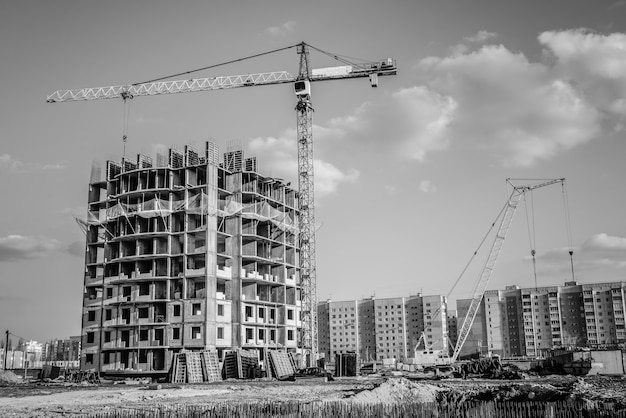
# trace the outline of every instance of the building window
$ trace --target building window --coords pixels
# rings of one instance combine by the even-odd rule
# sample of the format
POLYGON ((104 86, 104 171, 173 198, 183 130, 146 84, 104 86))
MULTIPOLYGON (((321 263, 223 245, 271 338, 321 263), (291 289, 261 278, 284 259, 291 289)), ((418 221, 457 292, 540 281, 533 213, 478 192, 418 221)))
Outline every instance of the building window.
POLYGON ((201 328, 199 327, 192 327, 192 338, 195 339, 201 339, 201 328))
POLYGON ((111 340, 111 332, 109 331, 105 331, 104 336, 104 341, 106 342, 110 342, 111 340))
POLYGON ((223 339, 224 337, 224 328, 222 327, 218 327, 217 330, 217 339, 223 339))
POLYGON ((110 354, 112 353, 108 352, 105 352, 104 355, 104 364, 109 364, 110 362, 110 354))
POLYGON ((111 309, 107 309, 105 312, 105 319, 107 320, 111 320, 112 318, 112 311, 111 309))
POLYGON ((92 364, 93 362, 93 354, 86 354, 86 363, 88 364, 92 364))
POLYGON ((93 343, 94 341, 94 333, 92 332, 88 332, 87 335, 87 343, 93 343))
POLYGON ((89 311, 88 314, 88 321, 95 321, 96 312, 94 311, 89 311))
POLYGON ((224 316, 224 305, 218 304, 217 307, 217 315, 220 316, 224 316))
POLYGON ((173 328, 173 339, 176 340, 180 339, 180 328, 173 328))
POLYGON ((149 308, 147 307, 143 307, 138 309, 138 317, 141 318, 148 318, 149 316, 149 308))
POLYGON ((287 311, 287 319, 289 320, 293 320, 293 310, 289 309, 287 311))
POLYGON ((181 316, 181 306, 179 305, 174 305, 173 308, 173 316, 177 317, 181 316))
POLYGON ((194 303, 192 306, 192 315, 201 315, 201 304, 199 303, 194 303))
POLYGON ((287 333, 287 338, 289 341, 293 341, 294 337, 293 339, 294 335, 293 330, 288 330, 287 333))
POLYGON ((140 336, 139 334, 140 341, 147 341, 148 339, 148 331, 147 329, 143 329, 141 330, 140 331, 140 336))
POLYGON ((149 295, 149 290, 150 286, 149 283, 140 283, 139 288, 139 295, 141 296, 145 295, 149 295))

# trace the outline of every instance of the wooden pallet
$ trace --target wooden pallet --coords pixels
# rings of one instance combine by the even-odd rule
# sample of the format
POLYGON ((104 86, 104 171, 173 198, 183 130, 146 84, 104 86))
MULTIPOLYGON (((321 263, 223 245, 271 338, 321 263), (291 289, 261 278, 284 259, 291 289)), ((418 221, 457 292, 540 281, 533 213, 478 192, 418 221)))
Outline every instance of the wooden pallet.
POLYGON ((187 376, 187 383, 199 383, 203 382, 203 374, 202 367, 201 356, 199 352, 186 352, 187 376))
POLYGON ((174 358, 172 372, 172 380, 171 378, 172 383, 185 383, 186 381, 187 370, 186 359, 185 353, 174 353, 174 358))
POLYGON ((219 367, 219 363, 216 351, 202 351, 202 358, 204 381, 213 382, 221 380, 221 375, 219 367))
POLYGON ((290 361, 287 353, 280 351, 270 351, 269 355, 271 367, 273 368, 272 372, 276 378, 280 379, 285 377, 292 376, 295 372, 294 368, 290 361))
POLYGON ((238 375, 237 356, 237 352, 229 350, 224 352, 223 363, 223 378, 225 379, 234 378, 238 378, 239 374, 238 375))

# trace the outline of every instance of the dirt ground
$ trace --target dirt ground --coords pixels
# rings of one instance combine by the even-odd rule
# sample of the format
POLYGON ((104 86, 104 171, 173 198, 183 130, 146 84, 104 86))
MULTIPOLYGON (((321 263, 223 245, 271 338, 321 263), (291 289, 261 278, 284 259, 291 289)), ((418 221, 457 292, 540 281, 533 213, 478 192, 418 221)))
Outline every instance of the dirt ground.
POLYGON ((348 402, 379 403, 386 402, 462 402, 466 400, 518 400, 553 401, 569 399, 582 399, 594 401, 612 401, 626 406, 626 379, 622 377, 590 377, 556 376, 538 377, 512 381, 471 379, 411 380, 401 377, 369 377, 341 378, 326 383, 323 378, 304 379, 291 382, 281 382, 262 379, 243 381, 231 380, 207 384, 161 385, 132 382, 121 384, 106 382, 100 385, 29 382, 4 374, 0 379, 0 416, 5 417, 57 417, 92 413, 109 409, 137 409, 147 406, 184 404, 203 404, 228 401, 300 401, 305 402, 344 399, 348 402))

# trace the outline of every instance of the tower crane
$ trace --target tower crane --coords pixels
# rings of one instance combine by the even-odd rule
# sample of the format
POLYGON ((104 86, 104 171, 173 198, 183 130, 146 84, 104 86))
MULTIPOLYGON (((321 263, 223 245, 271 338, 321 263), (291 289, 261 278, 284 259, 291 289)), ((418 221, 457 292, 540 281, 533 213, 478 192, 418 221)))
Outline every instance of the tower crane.
POLYGON ((327 53, 304 42, 261 54, 141 83, 124 85, 66 90, 59 90, 47 96, 47 103, 121 98, 125 101, 134 97, 217 90, 224 89, 289 83, 293 83, 297 100, 296 109, 297 119, 298 173, 299 199, 299 217, 300 271, 303 305, 301 345, 308 357, 308 365, 313 365, 318 356, 316 288, 315 232, 314 175, 311 87, 311 82, 356 78, 368 78, 372 87, 378 87, 378 76, 397 75, 397 68, 395 60, 388 58, 383 60, 355 63, 336 55, 327 53), (298 75, 294 76, 285 71, 259 73, 180 80, 166 80, 171 78, 291 48, 296 48, 300 57, 298 75), (346 64, 342 66, 317 69, 310 68, 310 48, 316 50, 346 64))

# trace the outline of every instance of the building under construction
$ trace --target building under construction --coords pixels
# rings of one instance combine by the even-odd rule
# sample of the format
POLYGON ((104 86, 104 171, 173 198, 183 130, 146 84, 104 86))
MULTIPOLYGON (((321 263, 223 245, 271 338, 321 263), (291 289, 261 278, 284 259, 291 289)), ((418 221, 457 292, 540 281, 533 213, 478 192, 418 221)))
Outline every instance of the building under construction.
POLYGON ((216 349, 219 355, 226 349, 239 348, 258 350, 267 347, 299 353, 301 329, 301 286, 299 278, 298 217, 298 193, 283 180, 261 175, 257 171, 256 158, 245 158, 242 150, 231 150, 221 157, 217 145, 207 141, 204 151, 186 145, 183 152, 172 149, 154 159, 140 154, 136 160, 123 159, 121 163, 108 161, 105 170, 94 169, 89 187, 88 218, 84 224, 86 232, 86 250, 83 307, 81 368, 112 374, 122 372, 143 373, 168 372, 173 354, 182 350, 216 349))

